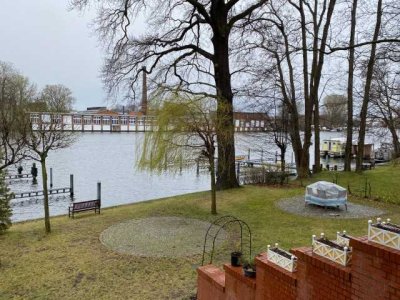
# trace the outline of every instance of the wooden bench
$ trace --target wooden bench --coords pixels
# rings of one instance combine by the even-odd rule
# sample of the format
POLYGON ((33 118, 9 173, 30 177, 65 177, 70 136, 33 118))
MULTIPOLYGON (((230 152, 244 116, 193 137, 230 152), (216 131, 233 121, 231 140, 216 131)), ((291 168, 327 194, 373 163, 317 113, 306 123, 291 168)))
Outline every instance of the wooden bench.
POLYGON ((79 212, 91 210, 95 210, 95 213, 97 213, 97 210, 100 215, 100 211, 101 203, 99 199, 95 200, 93 200, 87 201, 70 203, 72 204, 69 207, 69 211, 68 213, 69 217, 75 218, 74 217, 74 213, 79 212))

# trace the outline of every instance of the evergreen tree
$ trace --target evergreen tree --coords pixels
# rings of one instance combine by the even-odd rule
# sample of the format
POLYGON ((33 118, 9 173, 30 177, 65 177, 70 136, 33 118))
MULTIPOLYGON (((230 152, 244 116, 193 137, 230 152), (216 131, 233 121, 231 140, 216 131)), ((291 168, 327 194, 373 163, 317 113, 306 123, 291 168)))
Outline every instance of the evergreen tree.
POLYGON ((0 233, 4 232, 7 229, 11 226, 11 219, 12 211, 10 205, 10 195, 9 190, 6 184, 4 175, 3 171, 0 170, 0 233))

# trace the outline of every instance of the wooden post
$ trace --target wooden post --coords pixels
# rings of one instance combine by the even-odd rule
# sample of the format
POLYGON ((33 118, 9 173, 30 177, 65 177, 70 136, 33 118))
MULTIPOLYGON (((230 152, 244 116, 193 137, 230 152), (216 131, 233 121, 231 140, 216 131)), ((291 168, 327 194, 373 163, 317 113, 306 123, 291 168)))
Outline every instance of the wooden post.
POLYGON ((249 147, 248 152, 248 160, 250 160, 251 149, 249 147))
POLYGON ((97 182, 97 200, 100 200, 100 205, 101 203, 101 182, 97 182))
POLYGON ((74 194, 74 180, 73 176, 74 178, 73 174, 70 174, 70 197, 73 198, 74 194))
POLYGON ((196 175, 199 176, 199 159, 196 159, 196 165, 197 163, 196 168, 196 175))
POLYGON ((240 184, 240 162, 237 162, 237 180, 240 184))
POLYGON ((50 168, 50 188, 54 187, 53 186, 53 170, 54 169, 50 168))

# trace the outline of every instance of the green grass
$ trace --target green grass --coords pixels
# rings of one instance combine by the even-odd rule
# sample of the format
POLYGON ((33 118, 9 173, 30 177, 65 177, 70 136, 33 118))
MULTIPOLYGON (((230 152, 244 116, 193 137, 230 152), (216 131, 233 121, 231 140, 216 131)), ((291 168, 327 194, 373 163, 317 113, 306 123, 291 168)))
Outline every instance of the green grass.
MULTIPOLYGON (((210 215, 209 193, 203 192, 136 204, 104 209, 100 216, 91 213, 81 214, 73 221, 65 216, 52 218, 52 232, 49 236, 44 235, 43 221, 39 220, 16 224, 5 234, 0 236, 0 299, 170 299, 186 299, 195 292, 196 278, 195 265, 199 263, 200 257, 170 259, 166 258, 148 258, 117 254, 104 247, 99 240, 100 233, 111 225, 127 220, 139 218, 161 216, 181 216, 211 221, 215 218, 210 215)), ((267 244, 278 242, 284 248, 310 245, 312 234, 326 233, 328 237, 333 237, 336 231, 345 229, 352 235, 366 235, 367 219, 323 219, 297 216, 286 213, 276 208, 275 203, 278 199, 304 194, 304 189, 298 181, 287 186, 275 187, 249 186, 233 190, 218 192, 217 199, 219 215, 233 215, 247 222, 253 233, 253 251, 257 253, 266 250, 267 244)), ((371 181, 373 194, 385 201, 380 202, 366 199, 351 199, 356 202, 380 208, 388 212, 385 217, 391 217, 395 222, 400 220, 400 207, 386 202, 399 202, 400 169, 392 167, 383 167, 365 173, 371 181)), ((355 186, 363 182, 363 177, 355 174, 339 173, 339 184, 347 186, 347 181, 355 186)), ((311 180, 324 179, 331 180, 331 174, 324 173, 311 180)))

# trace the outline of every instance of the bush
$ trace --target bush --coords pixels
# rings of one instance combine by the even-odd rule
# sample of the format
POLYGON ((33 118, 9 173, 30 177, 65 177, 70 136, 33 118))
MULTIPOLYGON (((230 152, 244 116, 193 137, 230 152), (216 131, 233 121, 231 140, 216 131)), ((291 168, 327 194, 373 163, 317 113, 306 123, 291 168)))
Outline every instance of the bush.
POLYGON ((1 233, 8 229, 11 225, 11 219, 12 211, 10 205, 10 194, 5 181, 4 175, 0 170, 0 233, 1 233))

